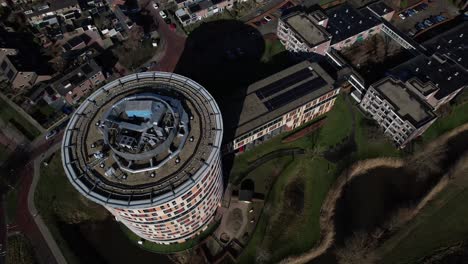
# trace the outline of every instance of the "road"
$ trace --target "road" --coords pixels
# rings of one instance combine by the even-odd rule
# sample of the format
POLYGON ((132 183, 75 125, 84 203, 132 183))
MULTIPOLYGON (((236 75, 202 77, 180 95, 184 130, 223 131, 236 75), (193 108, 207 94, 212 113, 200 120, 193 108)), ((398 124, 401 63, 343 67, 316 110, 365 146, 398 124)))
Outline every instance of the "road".
MULTIPOLYGON (((24 166, 18 170, 17 174, 20 179, 18 197, 18 203, 15 223, 5 232, 6 228, 5 224, 1 222, 0 240, 4 241, 8 232, 20 232, 26 235, 31 242, 35 250, 39 263, 50 264, 61 263, 66 263, 65 259, 51 235, 34 206, 34 192, 39 176, 39 171, 42 160, 59 148, 63 134, 62 130, 55 137, 50 140, 46 141, 43 136, 34 141, 31 145, 31 150, 29 156, 29 160, 24 160, 24 166)), ((2 214, 2 218, 4 218, 4 210, 1 210, 2 214)))
POLYGON ((180 35, 176 32, 170 29, 168 24, 166 24, 159 14, 160 9, 155 9, 150 5, 146 5, 147 10, 148 10, 158 25, 158 33, 160 34, 160 38, 164 40, 165 45, 163 45, 164 53, 159 61, 157 61, 157 65, 151 68, 150 70, 162 71, 169 72, 173 72, 183 51, 185 47, 186 37, 180 35))

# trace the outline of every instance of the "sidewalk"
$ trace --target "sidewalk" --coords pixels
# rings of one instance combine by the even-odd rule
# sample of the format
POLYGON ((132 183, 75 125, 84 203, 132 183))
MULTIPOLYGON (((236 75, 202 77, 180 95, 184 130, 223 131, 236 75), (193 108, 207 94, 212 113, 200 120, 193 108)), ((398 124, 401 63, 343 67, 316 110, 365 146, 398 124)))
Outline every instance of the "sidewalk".
POLYGON ((61 144, 56 144, 49 148, 46 153, 41 156, 36 158, 33 162, 34 169, 33 173, 33 180, 28 193, 28 211, 32 216, 41 233, 53 254, 57 263, 60 264, 67 264, 66 260, 56 242, 53 237, 36 208, 34 204, 34 197, 35 189, 39 180, 40 176, 40 169, 42 160, 48 157, 60 149, 61 144))

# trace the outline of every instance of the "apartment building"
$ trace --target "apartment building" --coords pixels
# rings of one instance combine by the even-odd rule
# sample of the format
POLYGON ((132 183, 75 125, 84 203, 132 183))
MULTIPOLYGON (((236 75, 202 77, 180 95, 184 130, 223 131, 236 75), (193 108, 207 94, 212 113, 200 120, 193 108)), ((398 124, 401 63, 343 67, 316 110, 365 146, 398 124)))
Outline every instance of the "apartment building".
POLYGON ((432 107, 436 110, 442 105, 449 102, 466 87, 468 86, 468 73, 460 64, 454 63, 450 60, 445 61, 436 56, 428 57, 424 55, 420 55, 405 62, 390 70, 391 74, 406 83, 407 87, 409 88, 428 103, 432 107))
POLYGON ((231 128, 235 131, 234 140, 229 145, 230 150, 241 152, 265 141, 283 132, 292 130, 314 119, 331 110, 341 89, 334 86, 335 81, 319 64, 304 61, 264 79, 252 84, 248 87, 247 91, 236 127, 231 128))
POLYGON ((362 100, 360 106, 363 110, 369 113, 372 118, 376 121, 383 130, 386 135, 394 141, 396 145, 402 148, 409 142, 423 133, 437 118, 436 114, 432 111, 432 107, 416 94, 404 83, 391 77, 386 77, 370 86, 362 100))
POLYGON ((316 53, 324 56, 330 47, 331 35, 323 28, 327 26, 328 19, 322 11, 318 10, 308 14, 301 12, 294 12, 285 16, 280 18, 278 22, 277 35, 281 42, 285 47, 286 49, 295 53, 316 53))
POLYGON ((367 6, 358 10, 346 3, 337 6, 326 10, 327 11, 317 10, 309 11, 305 8, 302 10, 291 13, 284 16, 279 19, 277 30, 277 35, 287 50, 297 53, 315 54, 325 55, 331 48, 338 50, 348 47, 369 37, 380 32, 382 25, 382 19, 390 20, 394 14, 394 10, 381 2, 378 2, 367 6))
POLYGON ((106 78, 102 72, 101 68, 98 66, 94 60, 90 60, 88 63, 84 64, 78 68, 64 75, 51 83, 51 87, 59 93, 64 99, 68 104, 72 105, 76 103, 84 96, 88 94, 104 82, 106 78))
POLYGON ((10 83, 13 88, 18 89, 28 88, 39 82, 49 80, 51 76, 48 72, 37 65, 37 61, 33 60, 28 56, 19 52, 18 50, 12 49, 2 49, 0 52, 0 74, 4 80, 6 80, 10 83))
POLYGON ((236 0, 200 0, 198 1, 186 1, 178 3, 181 8, 176 11, 175 14, 178 19, 183 26, 186 26, 190 24, 195 23, 201 20, 224 11, 226 9, 232 8, 233 4, 236 0))

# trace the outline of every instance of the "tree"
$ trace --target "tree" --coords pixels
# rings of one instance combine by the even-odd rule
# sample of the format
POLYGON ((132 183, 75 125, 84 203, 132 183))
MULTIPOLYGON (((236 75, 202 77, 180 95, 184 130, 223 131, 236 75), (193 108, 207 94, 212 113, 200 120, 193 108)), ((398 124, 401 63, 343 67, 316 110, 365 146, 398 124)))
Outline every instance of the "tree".
POLYGON ((336 249, 335 253, 339 264, 372 264, 377 263, 377 258, 375 254, 374 255, 374 250, 377 244, 377 239, 369 234, 365 232, 355 232, 352 237, 346 240, 343 247, 336 249))

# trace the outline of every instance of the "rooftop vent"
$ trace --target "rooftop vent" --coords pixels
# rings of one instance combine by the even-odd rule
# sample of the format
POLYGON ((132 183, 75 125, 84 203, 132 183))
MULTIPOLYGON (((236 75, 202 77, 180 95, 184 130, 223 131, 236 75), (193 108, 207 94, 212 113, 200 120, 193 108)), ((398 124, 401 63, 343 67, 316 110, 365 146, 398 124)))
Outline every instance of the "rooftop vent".
POLYGON ((348 24, 347 29, 350 29, 350 26, 348 24))
POLYGON ((460 56, 457 61, 460 62, 462 59, 460 56))
POLYGON ((447 80, 451 80, 452 78, 450 75, 447 79, 447 80))
POLYGON ((465 35, 462 33, 458 36, 461 38, 465 35))
POLYGON ((429 60, 427 64, 427 65, 431 65, 431 61, 429 60))
POLYGON ((337 16, 336 12, 333 16, 336 18, 337 16))
POLYGON ((359 24, 362 24, 362 20, 359 20, 359 24))
POLYGON ((438 44, 437 49, 440 49, 441 46, 439 45, 438 44))
POLYGON ((349 9, 346 9, 345 12, 348 13, 349 9))
POLYGON ((419 67, 418 66, 415 70, 417 73, 419 71, 419 67))
POLYGON ((448 43, 452 43, 452 39, 451 38, 448 42, 448 43))
POLYGON ((383 12, 387 12, 387 8, 384 8, 383 12))
POLYGON ((458 70, 457 72, 454 73, 454 76, 458 76, 459 74, 458 70))

